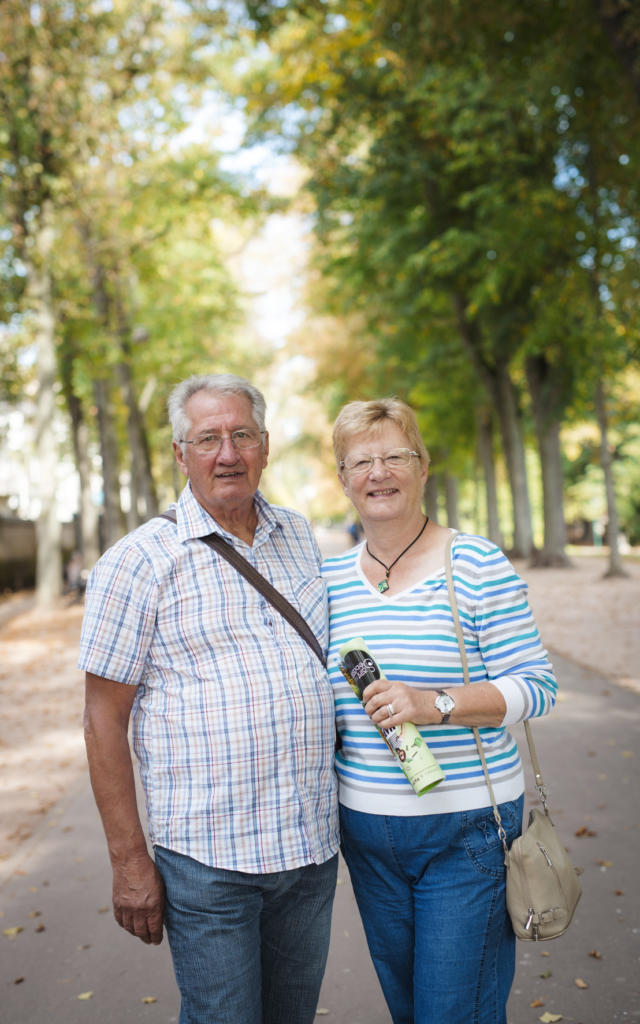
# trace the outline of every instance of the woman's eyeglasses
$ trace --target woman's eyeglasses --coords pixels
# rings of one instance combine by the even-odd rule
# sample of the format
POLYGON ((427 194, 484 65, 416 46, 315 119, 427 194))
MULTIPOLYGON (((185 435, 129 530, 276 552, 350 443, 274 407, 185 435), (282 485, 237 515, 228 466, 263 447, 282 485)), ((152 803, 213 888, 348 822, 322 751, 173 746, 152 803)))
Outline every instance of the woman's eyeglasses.
POLYGON ((419 453, 407 448, 397 448, 389 451, 383 455, 372 454, 348 457, 340 462, 340 468, 345 470, 352 476, 364 475, 371 470, 378 459, 389 469, 405 468, 409 466, 413 457, 420 458, 419 453))

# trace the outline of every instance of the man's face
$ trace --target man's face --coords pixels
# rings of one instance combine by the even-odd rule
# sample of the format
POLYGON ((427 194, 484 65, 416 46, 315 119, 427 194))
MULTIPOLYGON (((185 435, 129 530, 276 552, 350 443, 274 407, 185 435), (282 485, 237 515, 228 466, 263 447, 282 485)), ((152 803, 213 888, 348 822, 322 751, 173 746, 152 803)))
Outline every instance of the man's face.
POLYGON ((216 519, 223 522, 228 515, 252 508, 254 495, 258 488, 263 468, 267 465, 268 447, 268 433, 257 447, 238 451, 228 437, 232 432, 243 429, 257 430, 250 400, 244 395, 218 395, 203 390, 195 393, 186 403, 185 411, 192 424, 186 440, 194 440, 209 434, 217 434, 226 437, 218 453, 202 453, 195 450, 193 445, 187 445, 184 456, 179 444, 173 443, 176 458, 182 472, 189 478, 194 495, 201 505, 216 519))

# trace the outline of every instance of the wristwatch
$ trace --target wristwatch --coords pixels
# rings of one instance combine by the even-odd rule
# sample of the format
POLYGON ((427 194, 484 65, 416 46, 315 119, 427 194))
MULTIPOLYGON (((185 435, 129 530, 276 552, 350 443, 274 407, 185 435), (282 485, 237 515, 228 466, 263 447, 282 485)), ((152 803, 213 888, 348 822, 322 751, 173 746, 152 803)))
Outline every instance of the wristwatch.
POLYGON ((437 710, 441 712, 442 715, 441 724, 444 724, 448 723, 450 716, 455 707, 455 701, 449 694, 442 690, 438 690, 434 705, 437 710))

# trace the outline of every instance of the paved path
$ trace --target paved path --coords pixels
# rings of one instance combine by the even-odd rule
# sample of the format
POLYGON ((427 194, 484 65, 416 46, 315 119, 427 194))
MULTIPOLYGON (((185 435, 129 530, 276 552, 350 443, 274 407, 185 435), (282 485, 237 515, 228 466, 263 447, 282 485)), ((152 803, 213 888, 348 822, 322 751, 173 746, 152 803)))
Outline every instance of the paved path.
MULTIPOLYGON (((612 1024, 640 1020, 640 903, 637 881, 640 846, 640 698, 594 673, 554 657, 563 695, 555 713, 535 729, 543 771, 551 784, 551 807, 556 824, 576 864, 583 865, 583 895, 572 929, 561 939, 545 944, 518 943, 517 975, 509 1005, 509 1024, 533 1024, 547 1011, 572 1024, 612 1024)), ((116 926, 110 910, 110 873, 100 826, 87 782, 85 780, 46 816, 36 834, 21 847, 20 860, 3 863, 0 876, 0 930, 22 928, 14 937, 0 936, 0 1024, 118 1024, 178 1022, 178 1002, 167 944, 148 949, 116 926)), ((330 959, 319 1003, 329 1024, 391 1024, 368 956, 346 871, 342 865, 334 915, 330 959)))

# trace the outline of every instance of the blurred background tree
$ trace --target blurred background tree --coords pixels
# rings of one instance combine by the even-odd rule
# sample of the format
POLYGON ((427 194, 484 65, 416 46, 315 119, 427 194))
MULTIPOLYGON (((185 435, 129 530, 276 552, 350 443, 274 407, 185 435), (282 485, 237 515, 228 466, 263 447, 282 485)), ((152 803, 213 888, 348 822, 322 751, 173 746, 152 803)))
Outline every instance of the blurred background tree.
POLYGON ((340 521, 349 513, 331 467, 330 421, 344 400, 396 393, 415 406, 433 461, 425 498, 430 515, 486 534, 517 556, 541 565, 567 565, 567 525, 608 546, 609 573, 623 574, 619 535, 636 544, 640 539, 639 306, 640 9, 621 0, 490 1, 478 6, 455 0, 258 0, 77 0, 27 4, 5 0, 0 19, 0 241, 2 401, 4 410, 20 410, 33 431, 21 454, 37 500, 38 599, 47 604, 59 593, 62 579, 61 465, 71 451, 78 487, 75 543, 87 568, 103 548, 174 497, 178 486, 164 403, 174 381, 192 372, 229 369, 259 379, 270 401, 273 457, 266 481, 271 497, 296 504, 316 519, 340 521), (296 317, 281 320, 280 338, 255 320, 280 293, 267 273, 271 260, 298 303, 296 317), (230 172, 224 123, 228 115, 248 128, 230 172), (280 155, 296 171, 282 196, 272 178, 280 155), (297 225, 269 243, 266 223, 297 225), (262 267, 243 258, 258 238, 262 267))

